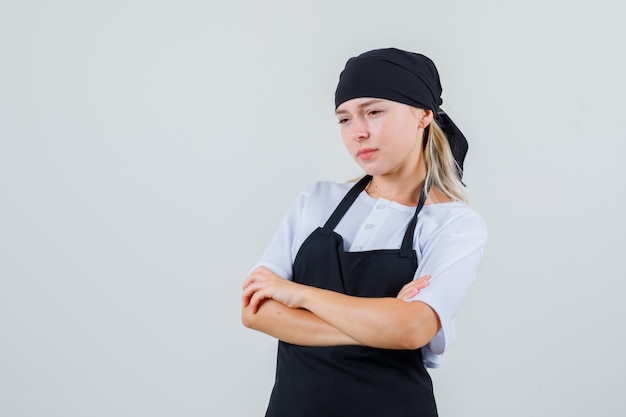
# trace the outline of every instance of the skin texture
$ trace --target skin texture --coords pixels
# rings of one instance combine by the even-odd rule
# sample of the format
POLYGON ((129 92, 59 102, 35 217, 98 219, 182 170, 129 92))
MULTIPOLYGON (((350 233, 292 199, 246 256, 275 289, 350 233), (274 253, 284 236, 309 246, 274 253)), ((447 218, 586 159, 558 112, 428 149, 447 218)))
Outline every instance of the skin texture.
MULTIPOLYGON (((440 327, 438 316, 428 305, 418 301, 405 302, 427 285, 429 277, 422 277, 406 285, 395 298, 371 298, 355 297, 300 284, 279 277, 269 269, 262 266, 252 271, 243 284, 242 301, 242 321, 244 325, 290 343, 308 346, 360 345, 391 349, 416 349, 428 344, 440 327)), ((432 120, 433 112, 386 100, 367 98, 358 98, 341 103, 336 112, 344 145, 357 164, 373 178, 366 191, 372 198, 384 198, 406 205, 416 205, 425 175, 425 166, 421 150, 424 129, 432 120)), ((450 201, 434 188, 429 193, 426 203, 450 201)))
MULTIPOLYGON (((307 309, 295 307, 299 304, 290 298, 304 300, 303 296, 310 290, 313 296, 335 295, 328 291, 319 290, 320 294, 315 294, 316 288, 294 283, 279 277, 266 267, 259 267, 252 272, 244 282, 242 300, 242 321, 245 326, 265 333, 289 343, 308 346, 365 345, 375 347, 402 348, 395 344, 391 345, 383 337, 378 343, 365 339, 359 339, 359 332, 352 332, 352 323, 342 328, 342 321, 335 323, 331 316, 324 319, 307 309)), ((424 276, 405 285, 398 295, 397 304, 418 304, 400 301, 412 297, 428 284, 429 276, 424 276)), ((333 310, 341 310, 341 315, 350 307, 346 302, 358 300, 358 298, 344 295, 339 304, 326 312, 329 316, 333 314, 333 310)), ((325 302, 334 302, 329 297, 325 302)), ((373 310, 370 314, 379 314, 373 310)), ((389 323, 382 323, 385 328, 389 323)), ((370 305, 369 308, 376 308, 370 305)))
MULTIPOLYGON (((360 345, 390 349, 416 349, 428 343, 438 329, 437 316, 429 306, 420 302, 407 302, 397 298, 366 298, 349 296, 300 284, 281 278, 265 267, 259 267, 253 271, 245 281, 242 298, 244 307, 242 317, 244 325, 263 332, 290 343, 312 346, 360 345), (274 301, 268 304, 266 300, 274 301)), ((407 284, 401 292, 412 293, 427 285, 427 278, 407 284)))

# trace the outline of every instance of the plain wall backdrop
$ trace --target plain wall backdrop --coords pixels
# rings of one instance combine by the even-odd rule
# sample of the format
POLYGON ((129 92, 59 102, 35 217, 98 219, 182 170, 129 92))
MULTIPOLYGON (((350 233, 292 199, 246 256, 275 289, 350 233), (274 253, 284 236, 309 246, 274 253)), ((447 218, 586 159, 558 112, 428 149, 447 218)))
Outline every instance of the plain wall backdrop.
POLYGON ((490 236, 478 279, 458 317, 459 341, 444 356, 441 368, 432 372, 441 416, 563 416, 619 415, 626 407, 623 376, 626 371, 624 323, 625 177, 621 168, 626 148, 623 130, 626 62, 624 27, 618 1, 368 1, 86 1, 0 0, 0 415, 4 417, 165 416, 262 417, 273 381, 276 341, 240 325, 240 286, 299 190, 314 180, 344 181, 361 173, 343 149, 333 112, 333 95, 340 70, 348 58, 370 49, 393 46, 423 53, 435 60, 442 78, 444 107, 470 140, 465 179, 471 203, 489 223, 490 236))

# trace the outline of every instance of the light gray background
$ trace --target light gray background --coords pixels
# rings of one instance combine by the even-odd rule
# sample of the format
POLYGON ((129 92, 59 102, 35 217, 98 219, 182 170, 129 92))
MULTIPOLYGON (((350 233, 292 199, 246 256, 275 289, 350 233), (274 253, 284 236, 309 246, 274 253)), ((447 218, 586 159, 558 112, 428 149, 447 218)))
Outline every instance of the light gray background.
POLYGON ((624 317, 625 179, 620 165, 624 158, 625 32, 617 1, 345 1, 86 1, 0 0, 0 416, 18 416, 262 416, 273 380, 276 341, 240 326, 240 285, 299 189, 318 179, 343 181, 360 173, 343 148, 333 114, 333 92, 345 59, 371 48, 394 46, 427 54, 438 64, 444 87, 444 106, 470 140, 465 179, 472 204, 490 224, 490 238, 479 277, 458 318, 459 340, 444 357, 443 367, 432 372, 441 416, 566 416, 619 415, 625 410, 624 317))

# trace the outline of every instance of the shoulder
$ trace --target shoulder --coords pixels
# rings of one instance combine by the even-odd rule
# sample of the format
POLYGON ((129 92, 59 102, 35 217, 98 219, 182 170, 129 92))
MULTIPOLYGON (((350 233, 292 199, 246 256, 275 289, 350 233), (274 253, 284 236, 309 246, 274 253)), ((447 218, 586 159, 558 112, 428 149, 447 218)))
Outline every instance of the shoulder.
POLYGON ((318 181, 309 184, 301 189, 292 205, 288 216, 292 223, 317 224, 324 219, 328 217, 346 194, 351 187, 353 183, 342 183, 327 181, 318 181))
POLYGON ((330 207, 336 207, 337 205, 353 185, 353 183, 343 183, 328 181, 318 181, 309 184, 303 188, 301 190, 297 198, 297 203, 303 211, 306 208, 318 210, 330 207))
POLYGON ((418 226, 425 237, 432 237, 440 235, 455 236, 472 236, 476 239, 480 240, 484 244, 487 238, 488 229, 487 224, 480 214, 464 203, 460 202, 450 202, 446 203, 425 205, 419 217, 418 226))
POLYGON ((309 198, 342 198, 352 186, 354 183, 344 183, 328 181, 317 181, 307 185, 301 190, 300 195, 309 198))

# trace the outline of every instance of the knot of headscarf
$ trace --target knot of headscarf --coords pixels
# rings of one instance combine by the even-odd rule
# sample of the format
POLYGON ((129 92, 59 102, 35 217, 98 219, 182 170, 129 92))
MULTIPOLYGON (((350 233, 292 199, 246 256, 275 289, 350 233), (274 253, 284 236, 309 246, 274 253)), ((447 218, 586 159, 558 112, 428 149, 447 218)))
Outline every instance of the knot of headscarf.
POLYGON ((341 74, 335 94, 335 109, 344 102, 356 98, 368 97, 385 99, 432 111, 437 122, 447 136, 453 156, 459 168, 458 173, 461 179, 463 172, 463 164, 468 148, 467 140, 451 119, 440 107, 443 101, 441 97, 442 89, 438 72, 432 60, 423 55, 394 48, 388 48, 369 51, 348 60, 341 74))

